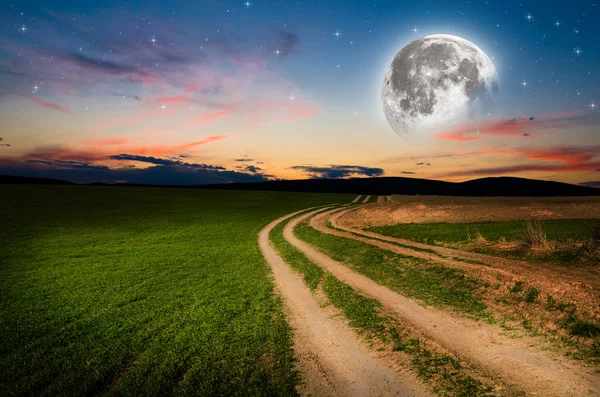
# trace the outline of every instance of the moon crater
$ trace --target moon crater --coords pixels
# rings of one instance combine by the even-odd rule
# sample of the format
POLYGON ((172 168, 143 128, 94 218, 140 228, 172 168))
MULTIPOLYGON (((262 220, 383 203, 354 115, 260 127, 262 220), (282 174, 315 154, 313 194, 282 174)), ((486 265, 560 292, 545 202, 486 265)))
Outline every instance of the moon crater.
POLYGON ((500 88, 497 72, 491 60, 479 47, 460 37, 449 35, 430 35, 414 41, 400 50, 393 59, 385 75, 382 87, 382 100, 384 113, 392 128, 400 135, 407 136, 426 130, 433 130, 443 125, 485 114, 493 108, 500 88))

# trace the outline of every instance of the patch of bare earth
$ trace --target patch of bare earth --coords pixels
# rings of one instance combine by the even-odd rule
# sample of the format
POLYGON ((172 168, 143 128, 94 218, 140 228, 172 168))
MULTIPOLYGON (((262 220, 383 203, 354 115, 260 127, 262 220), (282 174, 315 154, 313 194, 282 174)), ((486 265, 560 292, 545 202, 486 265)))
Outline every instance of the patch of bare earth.
MULTIPOLYGON (((521 333, 517 339, 501 326, 484 324, 433 308, 425 308, 355 272, 346 266, 334 261, 314 248, 294 237, 290 230, 303 216, 291 222, 284 232, 284 236, 314 262, 320 265, 351 286, 368 296, 379 300, 385 308, 400 318, 411 323, 430 337, 486 373, 498 376, 506 382, 508 389, 514 391, 522 390, 529 393, 548 396, 576 396, 600 393, 600 379, 580 362, 567 359, 561 353, 545 350, 546 346, 541 338, 521 333)), ((489 280, 504 280, 504 288, 508 288, 516 277, 526 278, 519 274, 515 274, 498 262, 495 267, 468 263, 463 260, 456 260, 422 251, 413 250, 370 238, 328 228, 325 221, 334 210, 316 216, 311 221, 311 225, 321 232, 328 233, 365 242, 390 251, 422 258, 465 269, 484 281, 489 280)), ((553 281, 560 282, 560 277, 551 277, 552 281, 547 280, 549 289, 553 281)), ((491 298, 495 307, 500 307, 495 302, 496 298, 491 298)), ((564 281, 558 288, 566 287, 564 281)), ((335 227, 335 218, 331 218, 332 223, 335 227)), ((453 251, 452 255, 461 254, 453 251)), ((534 280, 539 283, 539 278, 534 280)))
POLYGON ((301 395, 324 396, 428 396, 432 394, 410 373, 396 371, 367 347, 331 305, 323 307, 316 299, 305 284, 301 276, 290 268, 269 243, 269 232, 275 225, 296 214, 292 214, 273 221, 259 233, 259 247, 272 270, 276 286, 283 299, 291 325, 294 329, 294 347, 298 360, 298 368, 305 381, 298 390, 301 395))
POLYGON ((600 218, 600 197, 560 197, 544 198, 474 197, 418 196, 393 196, 391 201, 364 206, 344 216, 343 221, 345 225, 361 229, 366 227, 391 225, 401 223, 430 223, 445 222, 450 223, 547 219, 579 219, 600 218))

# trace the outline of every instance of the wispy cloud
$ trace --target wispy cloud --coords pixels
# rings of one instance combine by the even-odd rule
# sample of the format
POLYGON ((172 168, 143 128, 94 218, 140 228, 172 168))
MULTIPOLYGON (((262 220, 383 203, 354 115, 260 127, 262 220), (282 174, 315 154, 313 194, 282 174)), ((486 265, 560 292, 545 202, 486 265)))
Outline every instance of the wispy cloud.
POLYGON ((463 142, 472 141, 488 137, 534 137, 545 131, 564 128, 574 123, 590 119, 585 112, 579 111, 572 111, 563 113, 546 115, 539 117, 519 117, 510 119, 488 120, 459 125, 448 131, 442 131, 433 136, 439 139, 463 142))
POLYGON ((222 170, 218 166, 200 165, 154 165, 144 168, 129 167, 113 168, 86 163, 75 163, 55 161, 36 161, 16 164, 7 162, 0 159, 0 174, 61 179, 81 183, 101 182, 108 183, 126 182, 140 184, 177 185, 199 185, 215 183, 252 182, 262 182, 268 180, 270 176, 259 173, 251 173, 227 170, 222 170))
POLYGON ((214 170, 226 170, 226 168, 221 166, 216 166, 205 164, 199 164, 184 162, 181 161, 154 157, 150 156, 145 156, 125 154, 121 154, 115 155, 108 156, 110 159, 122 161, 131 161, 147 163, 158 165, 169 166, 186 167, 191 169, 214 170))
POLYGON ((225 139, 227 135, 219 135, 215 136, 210 136, 199 140, 183 143, 144 145, 140 145, 130 141, 117 139, 97 140, 87 141, 85 146, 77 147, 64 146, 44 147, 37 148, 15 158, 8 158, 12 162, 24 162, 30 160, 54 160, 84 162, 93 162, 104 161, 110 158, 115 152, 130 153, 131 155, 155 157, 167 156, 179 154, 202 146, 225 139))
POLYGON ((112 75, 138 75, 144 77, 148 75, 144 70, 130 65, 122 64, 113 61, 87 56, 77 52, 73 52, 60 58, 63 60, 71 63, 81 68, 112 75))
POLYGON ((488 147, 483 146, 481 150, 483 154, 506 156, 516 158, 522 160, 539 160, 536 162, 522 163, 514 165, 468 169, 463 169, 443 174, 442 177, 456 177, 471 176, 494 175, 505 175, 526 172, 563 172, 596 171, 600 166, 600 146, 579 146, 561 145, 558 146, 538 148, 534 147, 509 149, 488 147))
POLYGON ((319 178, 338 179, 350 177, 368 176, 370 177, 377 176, 381 176, 384 174, 384 170, 380 168, 367 167, 354 165, 333 165, 321 167, 315 166, 299 165, 290 167, 290 169, 298 170, 306 172, 311 178, 319 178))
POLYGON ((529 148, 507 149, 498 148, 483 146, 482 152, 522 158, 544 160, 558 162, 570 165, 582 164, 587 162, 600 155, 600 145, 590 146, 562 145, 542 148, 533 147, 529 148))
POLYGON ((74 116, 75 114, 71 110, 64 106, 48 101, 42 99, 32 95, 24 94, 16 94, 19 96, 39 105, 44 108, 53 110, 74 116))

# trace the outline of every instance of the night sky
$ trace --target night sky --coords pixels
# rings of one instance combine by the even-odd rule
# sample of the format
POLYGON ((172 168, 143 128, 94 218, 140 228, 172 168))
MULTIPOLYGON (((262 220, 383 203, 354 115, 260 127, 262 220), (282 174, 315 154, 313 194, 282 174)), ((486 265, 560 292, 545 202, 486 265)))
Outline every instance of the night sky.
POLYGON ((166 184, 190 184, 318 177, 405 176, 456 181, 506 175, 600 186, 600 6, 594 1, 553 2, 459 1, 229 1, 80 1, 3 2, 0 8, 0 174, 58 178, 79 182, 120 182, 166 184), (460 36, 479 46, 493 62, 500 78, 500 99, 491 117, 444 129, 411 142, 395 134, 383 115, 380 95, 384 73, 395 54, 411 41, 434 33, 460 36))

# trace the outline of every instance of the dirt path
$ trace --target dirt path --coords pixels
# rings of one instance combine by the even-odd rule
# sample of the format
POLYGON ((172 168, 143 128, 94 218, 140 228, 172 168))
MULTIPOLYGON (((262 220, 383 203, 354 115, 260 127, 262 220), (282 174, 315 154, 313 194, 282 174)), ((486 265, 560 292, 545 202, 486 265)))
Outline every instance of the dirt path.
POLYGON ((353 203, 359 202, 357 201, 362 197, 361 195, 357 195, 352 202, 353 203))
POLYGON ((369 195, 367 196, 366 196, 364 200, 362 202, 363 204, 368 202, 371 196, 369 195))
POLYGON ((285 303, 294 332, 294 347, 298 360, 298 367, 305 381, 298 391, 303 395, 326 396, 431 396, 426 388, 411 373, 398 373, 380 360, 361 342, 356 334, 338 314, 332 306, 320 307, 300 275, 292 270, 269 244, 269 231, 279 223, 299 212, 279 218, 268 225, 259 233, 258 243, 263 255, 272 269, 276 285, 285 303))
POLYGON ((377 201, 379 203, 381 203, 385 201, 386 197, 384 196, 378 196, 377 201))
POLYGON ((530 338, 513 339, 503 335, 499 327, 458 317, 435 308, 425 308, 412 301, 333 260, 308 244, 301 241, 293 235, 293 226, 314 214, 310 212, 291 221, 284 229, 284 237, 311 260, 365 295, 379 300, 386 310, 399 318, 408 322, 458 356, 464 359, 490 376, 496 376, 503 380, 512 393, 521 390, 528 394, 544 396, 578 396, 600 394, 598 378, 590 375, 589 370, 557 354, 536 348, 537 340, 530 338))
MULTIPOLYGON (((391 237, 347 226, 339 219, 354 208, 328 211, 327 217, 333 227, 342 231, 340 237, 353 238, 397 253, 419 257, 459 268, 468 268, 476 272, 493 272, 512 279, 525 279, 534 280, 543 290, 561 295, 566 291, 573 291, 573 296, 567 297, 581 303, 583 308, 594 306, 596 301, 595 294, 600 288, 600 278, 591 278, 589 272, 572 268, 561 269, 556 267, 550 268, 518 260, 508 259, 500 257, 426 244, 404 239, 391 237), (400 244, 418 249, 425 249, 436 252, 433 254, 387 244, 383 241, 400 244), (487 266, 472 264, 447 258, 451 257, 485 263, 487 266), (365 236, 366 239, 355 235, 365 236)), ((339 235, 337 230, 329 229, 324 222, 312 225, 323 232, 339 235)), ((323 219, 320 215, 315 221, 323 219)))

